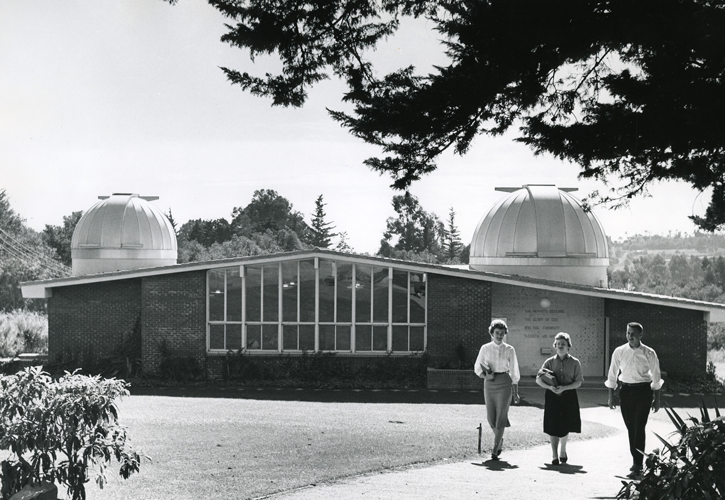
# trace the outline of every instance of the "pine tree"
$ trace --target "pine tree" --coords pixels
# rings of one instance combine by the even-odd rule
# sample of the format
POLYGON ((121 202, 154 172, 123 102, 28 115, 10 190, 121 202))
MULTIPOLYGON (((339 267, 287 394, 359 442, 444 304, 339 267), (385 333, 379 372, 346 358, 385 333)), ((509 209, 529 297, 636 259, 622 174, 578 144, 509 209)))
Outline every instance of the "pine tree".
POLYGON ((268 56, 280 63, 277 70, 260 76, 222 66, 228 80, 251 94, 271 99, 272 105, 301 107, 311 94, 309 89, 335 75, 348 85, 342 97, 346 111, 329 110, 331 116, 355 137, 379 148, 378 154, 364 161, 368 167, 391 176, 395 188, 402 190, 435 169, 445 151, 466 154, 479 134, 494 137, 519 129, 514 139, 529 146, 535 154, 546 153, 579 166, 581 178, 601 181, 612 186, 605 192, 593 191, 589 199, 619 207, 635 196, 647 196, 649 186, 668 180, 686 182, 699 192, 712 187, 711 200, 704 217, 689 216, 698 227, 711 232, 725 225, 725 135, 718 125, 725 109, 725 9, 720 1, 689 0, 661 1, 484 0, 468 1, 428 0, 331 0, 327 1, 209 0, 230 22, 221 41, 244 51, 247 57, 268 56), (414 18, 423 20, 445 49, 446 62, 427 73, 403 59, 391 67, 389 59, 382 65, 368 59, 377 49, 394 41, 393 35, 414 18))
POLYGON ((315 202, 315 211, 311 223, 311 231, 312 235, 309 243, 318 248, 330 248, 332 238, 338 234, 331 231, 336 228, 329 222, 325 221, 326 215, 324 208, 323 196, 321 193, 315 202))
POLYGON ((463 246, 460 236, 460 232, 455 223, 455 217, 456 213, 451 206, 447 223, 447 227, 444 232, 443 239, 443 243, 444 257, 448 263, 460 263, 460 257, 463 246))
POLYGON ((166 215, 174 231, 175 235, 179 236, 178 235, 178 231, 177 224, 172 214, 171 208, 169 208, 168 213, 164 215, 166 215))

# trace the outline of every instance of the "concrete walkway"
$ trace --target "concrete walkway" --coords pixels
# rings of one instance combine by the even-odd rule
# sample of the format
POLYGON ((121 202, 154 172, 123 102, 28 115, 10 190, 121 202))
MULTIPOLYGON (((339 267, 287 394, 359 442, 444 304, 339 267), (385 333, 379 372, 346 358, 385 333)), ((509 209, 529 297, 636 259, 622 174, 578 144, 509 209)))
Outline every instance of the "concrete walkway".
MULTIPOLYGON (((499 461, 490 461, 486 455, 479 459, 426 467, 414 467, 349 478, 336 483, 322 484, 276 495, 270 498, 289 500, 320 500, 357 499, 376 500, 401 499, 405 500, 474 499, 510 500, 525 499, 549 500, 614 499, 619 491, 631 464, 626 433, 619 409, 612 410, 597 401, 606 402, 606 390, 580 390, 580 399, 591 401, 588 405, 582 404, 583 432, 587 422, 596 422, 616 428, 618 432, 609 438, 575 441, 568 444, 569 464, 557 466, 550 465, 550 447, 546 445, 523 450, 504 451, 499 461)), ((675 430, 661 409, 657 419, 651 417, 648 425, 647 452, 661 445, 653 431, 666 438, 675 430)), ((536 398, 538 393, 532 389, 530 397, 527 389, 525 397, 536 398)))

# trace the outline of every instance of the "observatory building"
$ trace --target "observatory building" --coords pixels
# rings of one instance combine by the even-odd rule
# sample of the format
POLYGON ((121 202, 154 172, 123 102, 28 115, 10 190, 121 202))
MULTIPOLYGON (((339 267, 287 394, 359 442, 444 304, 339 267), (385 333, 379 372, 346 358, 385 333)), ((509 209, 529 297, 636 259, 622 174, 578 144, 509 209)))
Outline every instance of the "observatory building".
POLYGON ((125 193, 116 193, 110 196, 99 196, 100 201, 85 212, 79 221, 74 232, 71 245, 72 265, 72 275, 77 276, 124 270, 172 265, 177 263, 177 245, 175 232, 167 217, 155 206, 149 202, 159 197, 125 193))
POLYGON ((607 286, 607 268, 609 264, 607 242, 604 230, 593 213, 585 211, 579 201, 570 194, 576 188, 558 188, 553 185, 527 185, 520 188, 495 188, 511 194, 497 202, 481 220, 474 233, 470 249, 470 265, 472 269, 602 287, 607 286))
POLYGON ((708 322, 725 320, 725 305, 607 288, 608 249, 604 229, 592 212, 585 211, 570 190, 550 185, 527 185, 520 188, 500 188, 505 194, 485 210, 471 241, 469 269, 427 264, 317 249, 176 265, 176 239, 169 220, 151 203, 155 198, 122 193, 103 198, 82 217, 73 236, 73 277, 21 283, 25 298, 47 298, 49 326, 49 358, 77 360, 82 353, 93 352, 96 357, 109 354, 134 333, 141 334, 139 358, 146 373, 157 373, 162 359, 162 345, 176 356, 191 356, 211 379, 221 376, 227 352, 242 350, 262 362, 284 356, 299 356, 309 352, 331 352, 358 365, 389 356, 402 360, 422 351, 428 353, 431 367, 442 367, 459 360, 462 352, 472 363, 481 344, 490 340, 486 329, 493 317, 506 319, 510 328, 507 341, 517 349, 522 376, 533 376, 552 351, 553 336, 561 330, 571 334, 575 344, 572 354, 581 360, 585 377, 604 377, 612 350, 625 341, 626 323, 636 320, 644 325, 648 343, 658 352, 663 370, 670 373, 705 373, 708 322))

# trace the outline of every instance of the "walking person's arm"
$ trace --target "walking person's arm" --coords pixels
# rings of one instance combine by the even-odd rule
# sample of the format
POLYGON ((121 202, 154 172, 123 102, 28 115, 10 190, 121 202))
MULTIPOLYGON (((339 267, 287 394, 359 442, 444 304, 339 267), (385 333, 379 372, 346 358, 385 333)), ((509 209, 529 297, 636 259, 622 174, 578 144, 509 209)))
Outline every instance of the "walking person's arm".
POLYGON ((611 409, 615 409, 616 405, 614 401, 614 389, 610 388, 608 388, 608 399, 607 406, 611 409))
POLYGON ((657 412, 661 407, 661 403, 660 396, 661 390, 655 390, 654 393, 654 397, 652 405, 652 408, 653 412, 657 412))
POLYGON ((654 395, 652 406, 652 411, 657 412, 661 407, 661 389, 664 383, 661 377, 661 372, 659 360, 656 352, 652 349, 650 349, 648 360, 650 363, 650 375, 652 379, 652 387, 654 395))
POLYGON ((617 387, 617 380, 619 375, 620 355, 619 349, 615 349, 613 353, 607 378, 605 385, 608 389, 608 397, 607 406, 611 409, 615 409, 616 405, 614 401, 614 391, 617 387))
POLYGON ((520 379, 520 372, 519 368, 518 361, 515 349, 511 346, 509 364, 509 369, 510 375, 512 379, 512 402, 516 405, 520 402, 520 398, 518 390, 518 383, 520 379))

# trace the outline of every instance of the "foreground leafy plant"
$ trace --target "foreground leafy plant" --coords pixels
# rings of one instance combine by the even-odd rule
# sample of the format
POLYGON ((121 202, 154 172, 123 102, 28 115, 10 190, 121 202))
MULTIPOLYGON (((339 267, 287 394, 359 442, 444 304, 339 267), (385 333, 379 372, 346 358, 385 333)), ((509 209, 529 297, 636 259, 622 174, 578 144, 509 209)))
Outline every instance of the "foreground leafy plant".
POLYGON ((125 429, 118 424, 118 412, 115 402, 118 398, 128 395, 127 384, 120 380, 67 373, 56 381, 39 367, 30 367, 14 375, 0 377, 0 449, 10 451, 12 456, 0 462, 1 496, 5 500, 26 485, 44 481, 65 485, 72 500, 85 500, 85 485, 89 480, 89 469, 97 466, 96 482, 102 489, 107 480, 105 471, 114 456, 120 464, 119 474, 125 479, 139 470, 140 455, 131 448, 125 429))
POLYGON ((678 430, 672 434, 679 434, 679 442, 674 445, 655 433, 664 446, 661 451, 657 450, 647 456, 645 473, 640 481, 625 483, 618 495, 617 499, 652 499, 717 500, 725 497, 725 422, 715 404, 715 418, 711 419, 704 398, 700 406, 700 419, 691 416, 687 419, 693 424, 689 426, 674 409, 664 407, 667 413, 678 430))

